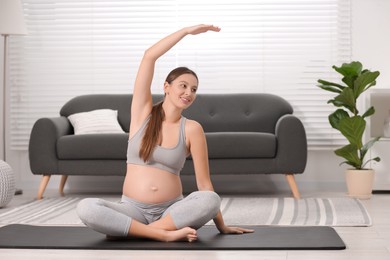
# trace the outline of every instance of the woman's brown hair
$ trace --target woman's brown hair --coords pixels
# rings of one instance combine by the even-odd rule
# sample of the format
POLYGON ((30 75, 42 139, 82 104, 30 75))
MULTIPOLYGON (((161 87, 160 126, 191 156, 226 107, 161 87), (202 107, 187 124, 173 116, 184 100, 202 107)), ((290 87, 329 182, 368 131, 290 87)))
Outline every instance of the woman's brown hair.
MULTIPOLYGON (((141 158, 146 162, 149 160, 150 156, 158 141, 161 134, 162 123, 165 119, 165 115, 164 111, 162 107, 163 101, 160 101, 152 107, 151 115, 144 134, 141 145, 139 153, 140 158, 141 158)), ((184 74, 190 74, 194 76, 198 81, 198 78, 195 72, 191 70, 186 67, 178 67, 170 72, 167 76, 165 82, 171 84, 175 79, 184 74)))

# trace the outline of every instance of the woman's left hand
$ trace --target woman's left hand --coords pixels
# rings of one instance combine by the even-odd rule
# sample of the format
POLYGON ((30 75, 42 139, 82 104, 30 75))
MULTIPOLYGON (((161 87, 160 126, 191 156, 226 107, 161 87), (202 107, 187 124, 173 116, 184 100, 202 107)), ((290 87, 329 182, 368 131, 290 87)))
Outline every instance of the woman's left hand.
POLYGON ((222 29, 217 26, 204 24, 198 24, 200 25, 191 26, 186 28, 187 32, 190 34, 194 35, 207 32, 207 31, 211 31, 218 32, 222 29))
POLYGON ((218 231, 223 234, 241 234, 248 233, 252 233, 255 231, 252 229, 248 229, 239 227, 235 227, 225 226, 223 228, 218 231))

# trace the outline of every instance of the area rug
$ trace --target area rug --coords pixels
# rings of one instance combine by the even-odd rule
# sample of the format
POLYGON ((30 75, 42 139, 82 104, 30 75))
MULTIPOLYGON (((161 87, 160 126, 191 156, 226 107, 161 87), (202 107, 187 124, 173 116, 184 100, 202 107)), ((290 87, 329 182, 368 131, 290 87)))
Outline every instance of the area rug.
MULTIPOLYGON (((221 207, 225 222, 229 225, 259 225, 306 226, 371 226, 372 222, 371 218, 364 206, 359 200, 347 197, 333 198, 306 198, 298 200, 291 198, 242 197, 223 197, 221 207)), ((50 198, 45 198, 42 200, 36 200, 26 204, 7 211, 0 214, 0 225, 19 224, 44 225, 53 226, 81 226, 83 225, 76 213, 76 205, 83 198, 66 196, 68 197, 50 198)), ((111 201, 119 201, 119 196, 102 197, 111 201)))
POLYGON ((0 229, 0 248, 18 248, 41 249, 69 249, 120 250, 341 250, 346 248, 345 244, 332 227, 292 227, 270 226, 252 226, 255 232, 242 235, 220 235, 216 227, 206 226, 198 230, 198 240, 191 243, 187 242, 172 242, 166 243, 140 239, 124 240, 107 240, 104 235, 93 231, 85 227, 74 227, 42 226, 20 225, 16 224, 6 226, 0 229))

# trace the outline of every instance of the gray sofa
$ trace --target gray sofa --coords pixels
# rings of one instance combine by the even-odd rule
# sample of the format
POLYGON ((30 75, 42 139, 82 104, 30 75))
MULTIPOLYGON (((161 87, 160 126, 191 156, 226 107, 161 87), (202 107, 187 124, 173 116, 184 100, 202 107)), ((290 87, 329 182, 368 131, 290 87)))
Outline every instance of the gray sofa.
MULTIPOLYGON (((276 95, 260 93, 256 94, 198 94, 197 99, 191 107, 184 111, 184 116, 197 121, 203 126, 205 132, 208 145, 210 172, 214 175, 227 174, 243 175, 250 174, 285 174, 289 185, 295 198, 300 196, 295 180, 294 175, 304 172, 307 159, 307 142, 304 128, 300 120, 292 114, 293 110, 291 106, 287 101, 276 95)), ((130 120, 130 113, 131 95, 121 94, 102 94, 98 95, 85 95, 76 97, 67 102, 61 109, 59 118, 41 118, 34 124, 31 134, 29 146, 29 157, 32 174, 43 176, 38 193, 38 198, 41 199, 48 183, 51 175, 62 175, 59 189, 62 194, 68 176, 77 175, 124 175, 126 171, 126 154, 128 134, 102 134, 74 135, 74 130, 67 117, 71 114, 105 108, 118 110, 118 120, 124 131, 128 132, 130 120)), ((195 174, 191 158, 188 158, 181 173, 182 175, 195 174)), ((162 99, 162 95, 153 95, 154 102, 162 99)))

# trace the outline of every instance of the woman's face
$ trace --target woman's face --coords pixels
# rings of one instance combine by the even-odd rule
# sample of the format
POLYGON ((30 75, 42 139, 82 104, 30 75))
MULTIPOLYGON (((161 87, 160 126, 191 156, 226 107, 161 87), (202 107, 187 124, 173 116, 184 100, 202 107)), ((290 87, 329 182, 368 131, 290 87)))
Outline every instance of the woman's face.
POLYGON ((171 84, 165 82, 164 86, 164 90, 167 98, 168 98, 177 106, 184 109, 189 107, 192 104, 196 97, 196 93, 198 86, 198 81, 196 77, 191 74, 183 74, 171 82, 171 84))

